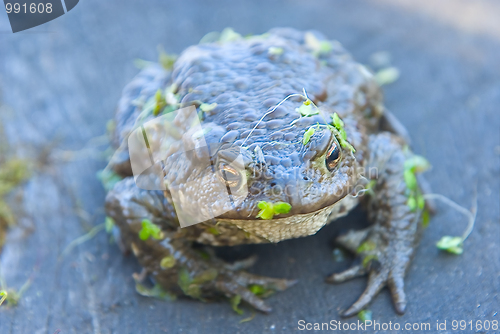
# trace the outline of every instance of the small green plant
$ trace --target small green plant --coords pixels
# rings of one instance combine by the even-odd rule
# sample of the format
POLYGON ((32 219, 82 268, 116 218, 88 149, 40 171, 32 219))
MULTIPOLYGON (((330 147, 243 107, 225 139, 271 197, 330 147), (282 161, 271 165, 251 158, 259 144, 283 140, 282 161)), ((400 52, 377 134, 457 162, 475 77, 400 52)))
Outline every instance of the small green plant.
POLYGON ((296 108, 296 111, 300 113, 303 116, 308 117, 310 116, 319 114, 319 110, 308 97, 306 97, 302 105, 298 108, 296 108))
POLYGON ((253 284, 249 286, 248 287, 248 288, 251 292, 257 296, 262 298, 266 298, 274 293, 274 290, 270 289, 258 284, 253 284))
POLYGON ((239 306, 241 302, 241 297, 240 295, 236 295, 232 297, 231 296, 230 302, 231 306, 234 311, 240 315, 242 315, 244 312, 239 306))
POLYGON ((181 289, 184 293, 186 295, 203 301, 204 300, 201 296, 201 286, 205 283, 212 281, 216 279, 218 275, 218 271, 213 268, 208 269, 197 275, 196 277, 192 278, 188 271, 184 266, 178 271, 178 284, 181 289))
POLYGON ((207 113, 213 110, 217 107, 217 103, 208 104, 204 103, 202 103, 199 108, 200 108, 201 111, 207 113))
POLYGON ((385 85, 390 84, 398 80, 400 73, 399 69, 395 67, 388 67, 380 70, 376 72, 375 77, 377 83, 381 86, 385 85))
POLYGON ((273 219, 274 216, 280 214, 284 214, 289 213, 292 207, 289 203, 283 202, 272 203, 272 202, 261 201, 258 203, 258 207, 260 210, 256 218, 260 218, 264 220, 268 220, 273 219))
POLYGON ((304 146, 305 145, 308 144, 311 138, 319 127, 319 125, 317 125, 315 129, 315 126, 312 126, 305 131, 302 142, 304 146))
POLYGON ((282 47, 276 47, 272 46, 274 47, 269 47, 268 52, 271 55, 279 56, 279 55, 283 54, 284 50, 282 47))
POLYGON ((158 226, 147 219, 144 219, 141 223, 142 227, 140 231, 139 232, 139 238, 144 241, 149 239, 151 237, 155 239, 159 240, 163 238, 163 234, 161 230, 158 226))
MULTIPOLYGON (((427 199, 437 199, 443 202, 465 215, 468 219, 468 225, 465 231, 462 236, 444 236, 436 243, 436 247, 441 250, 443 250, 453 254, 459 255, 463 253, 463 245, 465 241, 469 236, 472 232, 474 227, 477 211, 477 203, 473 205, 472 211, 470 211, 461 206, 444 196, 439 194, 426 194, 422 196, 427 199)), ((477 196, 476 199, 477 202, 477 196)))
POLYGON ((158 54, 159 52, 158 61, 161 66, 167 70, 171 70, 177 58, 177 55, 173 54, 169 54, 165 52, 163 48, 160 46, 158 46, 158 54))
POLYGON ((242 39, 242 35, 236 32, 231 28, 230 27, 226 27, 220 34, 219 39, 218 41, 221 43, 231 42, 236 41, 242 39))
POLYGON ((174 267, 176 263, 176 260, 174 256, 170 255, 163 258, 162 259, 160 263, 160 267, 163 269, 169 269, 174 267))
POLYGON ((351 150, 354 154, 355 150, 354 148, 347 140, 347 136, 346 132, 344 128, 344 123, 338 115, 339 114, 335 113, 331 115, 333 128, 336 130, 337 134, 337 136, 336 136, 339 141, 339 143, 342 147, 351 150))
POLYGON ((423 210, 425 206, 425 201, 423 196, 418 187, 416 173, 423 172, 430 168, 430 164, 426 159, 418 155, 414 155, 405 161, 404 166, 404 170, 403 174, 404 180, 408 189, 408 197, 407 204, 411 211, 423 210))
POLYGON ((306 46, 311 50, 313 55, 316 57, 330 53, 333 49, 332 43, 330 41, 324 40, 319 40, 313 33, 309 32, 307 32, 304 37, 306 46))

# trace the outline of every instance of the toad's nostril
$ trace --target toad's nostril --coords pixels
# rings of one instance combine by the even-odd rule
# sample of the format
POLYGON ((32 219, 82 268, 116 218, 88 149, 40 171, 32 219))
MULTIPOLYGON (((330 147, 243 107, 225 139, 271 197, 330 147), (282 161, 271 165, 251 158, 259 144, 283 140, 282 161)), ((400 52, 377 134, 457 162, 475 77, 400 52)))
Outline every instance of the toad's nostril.
POLYGON ((275 187, 276 185, 275 181, 274 183, 273 181, 270 185, 271 187, 275 187))

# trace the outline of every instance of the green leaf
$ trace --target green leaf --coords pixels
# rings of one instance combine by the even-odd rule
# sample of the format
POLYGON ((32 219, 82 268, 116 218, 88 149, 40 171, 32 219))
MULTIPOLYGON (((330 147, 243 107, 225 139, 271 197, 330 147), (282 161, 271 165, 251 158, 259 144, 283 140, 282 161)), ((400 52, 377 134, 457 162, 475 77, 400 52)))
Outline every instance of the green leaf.
POLYGON ((406 169, 405 171, 404 169, 404 179, 408 189, 413 190, 417 190, 417 180, 414 173, 410 169, 406 169))
POLYGON ((410 196, 407 201, 407 204, 410 209, 410 211, 415 211, 417 208, 417 202, 415 198, 416 197, 410 196))
POLYGON ((302 116, 306 116, 306 117, 314 115, 319 114, 319 110, 310 103, 308 104, 305 103, 310 100, 306 100, 297 110, 302 116))
POLYGON ((209 43, 216 42, 219 40, 220 36, 220 32, 216 31, 212 31, 203 36, 201 40, 200 39, 199 44, 209 43))
POLYGON ((160 267, 163 269, 168 269, 174 267, 176 263, 174 256, 170 255, 170 256, 163 257, 160 263, 160 267))
POLYGON ((357 253, 369 252, 375 250, 376 248, 376 244, 372 241, 364 241, 357 249, 357 253))
POLYGON ((258 296, 264 294, 266 290, 262 285, 254 284, 249 286, 249 290, 254 294, 258 296))
POLYGON ((344 125, 344 123, 340 118, 336 112, 332 115, 331 114, 332 122, 333 126, 339 130, 343 129, 344 125))
POLYGON ((260 201, 258 204, 258 208, 261 209, 256 217, 264 220, 268 220, 273 219, 274 215, 283 214, 289 213, 292 207, 289 203, 284 202, 280 202, 274 203, 264 201, 260 201))
POLYGON ((162 48, 159 48, 159 62, 162 67, 168 70, 171 70, 177 58, 177 55, 173 54, 169 54, 165 52, 162 48))
POLYGON ((243 310, 238 307, 241 302, 241 296, 239 295, 235 295, 230 299, 230 303, 233 310, 240 315, 241 315, 244 313, 243 310))
POLYGON ((269 202, 261 201, 258 204, 258 208, 261 209, 256 218, 260 218, 265 220, 269 220, 273 218, 274 214, 273 204, 269 202))
POLYGON ((113 218, 107 216, 105 219, 105 229, 108 234, 112 232, 113 227, 115 226, 115 222, 114 222, 113 218))
POLYGON ((151 288, 149 288, 138 282, 136 282, 136 292, 143 296, 155 298, 161 300, 168 301, 172 301, 176 299, 176 296, 163 289, 158 283, 156 284, 151 288))
POLYGON ((150 232, 144 229, 141 229, 139 233, 139 238, 144 241, 148 239, 150 235, 149 233, 150 232))
POLYGON ((148 219, 144 219, 141 224, 142 228, 139 233, 139 238, 142 240, 146 240, 150 237, 152 237, 157 240, 162 239, 163 235, 160 228, 149 220, 148 219))
POLYGON ((272 46, 274 47, 269 47, 268 52, 269 54, 278 56, 282 54, 283 54, 284 50, 282 47, 276 47, 272 46))
POLYGON ((276 214, 286 214, 290 212, 292 206, 288 203, 284 202, 276 202, 278 203, 274 203, 273 207, 275 215, 276 214))
POLYGON ((367 321, 371 321, 372 319, 372 311, 368 310, 363 310, 358 313, 358 317, 361 321, 365 322, 367 321))
POLYGON ((217 107, 217 103, 208 104, 204 103, 202 103, 199 108, 200 108, 200 110, 207 113, 213 110, 217 107))
POLYGON ((461 237, 443 236, 437 243, 436 245, 438 249, 444 250, 449 252, 455 254, 459 255, 463 253, 463 240, 461 237))
POLYGON ((238 33, 235 32, 232 28, 228 27, 221 32, 219 39, 219 42, 223 42, 221 43, 236 41, 242 39, 242 36, 238 33))
POLYGON ((404 164, 405 171, 407 169, 408 169, 415 173, 418 173, 423 172, 427 170, 431 167, 430 163, 423 157, 419 155, 413 155, 413 156, 406 160, 404 164))
POLYGON ((421 210, 424 209, 425 205, 425 200, 422 194, 419 193, 416 198, 418 208, 421 210))
POLYGON ((344 148, 350 149, 352 152, 356 152, 353 146, 347 141, 347 135, 344 128, 344 123, 340 118, 337 113, 335 113, 330 115, 332 119, 332 124, 334 131, 332 132, 336 133, 337 139, 339 140, 339 144, 344 148))
POLYGON ((7 291, 3 290, 1 290, 0 293, 0 307, 6 299, 7 299, 8 295, 7 291))
POLYGON ((374 254, 370 254, 370 255, 365 256, 362 261, 362 266, 366 268, 370 262, 370 261, 379 259, 378 258, 378 256, 374 254))
POLYGON ((333 48, 331 42, 323 40, 324 41, 320 41, 314 34, 310 32, 306 32, 305 36, 304 37, 306 46, 311 50, 313 55, 317 57, 324 54, 328 54, 333 48))
POLYGON ((330 53, 333 49, 333 48, 332 44, 328 41, 322 41, 320 42, 320 46, 319 53, 322 54, 326 54, 330 53))
POLYGON ((214 226, 209 228, 208 227, 208 232, 214 235, 219 235, 220 233, 216 227, 214 226))
POLYGON ((388 67, 383 69, 382 69, 375 74, 375 78, 379 85, 386 85, 394 82, 399 78, 400 74, 399 70, 395 67, 388 67))
POLYGON ((305 131, 303 138, 303 145, 306 145, 310 140, 310 139, 314 134, 316 130, 313 125, 310 128, 305 131))

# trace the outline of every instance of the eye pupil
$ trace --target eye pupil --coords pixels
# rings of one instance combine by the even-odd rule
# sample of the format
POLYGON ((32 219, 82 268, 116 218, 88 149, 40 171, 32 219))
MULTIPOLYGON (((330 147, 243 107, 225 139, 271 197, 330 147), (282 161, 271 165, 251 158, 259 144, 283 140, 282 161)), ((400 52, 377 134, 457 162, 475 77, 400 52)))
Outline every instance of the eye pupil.
POLYGON ((332 171, 338 163, 340 159, 340 151, 338 146, 335 142, 328 151, 326 157, 326 166, 329 171, 332 171))

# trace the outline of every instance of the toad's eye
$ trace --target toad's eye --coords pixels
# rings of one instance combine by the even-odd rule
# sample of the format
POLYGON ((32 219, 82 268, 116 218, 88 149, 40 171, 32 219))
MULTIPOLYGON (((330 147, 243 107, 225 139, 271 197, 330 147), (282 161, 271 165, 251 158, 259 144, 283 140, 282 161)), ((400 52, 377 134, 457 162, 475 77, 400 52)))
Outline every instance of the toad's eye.
POLYGON ((226 164, 220 162, 218 170, 218 175, 222 182, 226 183, 230 188, 234 188, 239 186, 240 185, 242 181, 242 176, 237 170, 230 166, 226 164))
POLYGON ((325 159, 327 169, 331 172, 331 170, 332 172, 340 160, 340 150, 338 145, 335 141, 328 151, 326 155, 326 161, 325 159))

